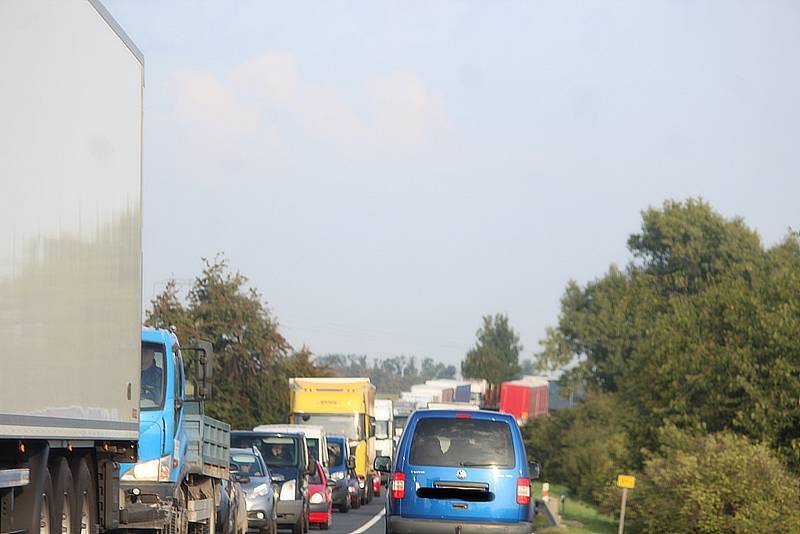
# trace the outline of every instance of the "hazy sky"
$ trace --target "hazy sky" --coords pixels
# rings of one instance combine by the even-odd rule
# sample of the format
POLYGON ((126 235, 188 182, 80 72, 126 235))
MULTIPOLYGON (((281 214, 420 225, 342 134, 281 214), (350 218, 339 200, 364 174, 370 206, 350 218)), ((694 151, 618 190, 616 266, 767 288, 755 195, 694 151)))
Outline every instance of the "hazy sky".
POLYGON ((292 345, 308 344, 315 353, 415 354, 457 363, 472 344, 482 314, 506 312, 521 336, 527 358, 536 350, 545 328, 556 321, 560 297, 569 278, 584 282, 629 259, 626 237, 640 228, 640 210, 669 198, 703 197, 725 216, 741 215, 771 245, 800 224, 800 4, 794 1, 644 2, 489 1, 319 2, 105 0, 106 5, 146 57, 144 184, 144 296, 146 303, 170 276, 188 281, 200 271, 200 258, 221 252, 262 292, 292 345))

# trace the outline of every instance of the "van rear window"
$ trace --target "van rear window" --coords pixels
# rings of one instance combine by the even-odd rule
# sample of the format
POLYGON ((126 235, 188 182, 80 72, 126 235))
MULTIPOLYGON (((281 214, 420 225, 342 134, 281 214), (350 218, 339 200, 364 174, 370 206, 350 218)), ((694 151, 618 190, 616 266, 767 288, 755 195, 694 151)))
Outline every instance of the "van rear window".
POLYGON ((411 444, 410 463, 414 465, 427 466, 496 468, 512 468, 516 465, 511 430, 507 422, 465 418, 432 418, 422 418, 417 422, 411 444))

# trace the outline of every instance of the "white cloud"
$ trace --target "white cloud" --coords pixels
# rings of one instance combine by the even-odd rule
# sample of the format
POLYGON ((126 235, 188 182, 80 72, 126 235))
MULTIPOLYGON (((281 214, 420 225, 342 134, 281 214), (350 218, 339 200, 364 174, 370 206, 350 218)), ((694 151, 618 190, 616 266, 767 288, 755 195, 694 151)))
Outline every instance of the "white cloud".
POLYGON ((446 125, 445 116, 438 102, 428 91, 421 80, 412 73, 396 73, 384 78, 375 78, 360 86, 341 88, 334 85, 306 80, 299 76, 295 58, 289 53, 271 53, 234 67, 226 77, 219 78, 205 71, 180 71, 175 77, 177 119, 193 127, 193 135, 207 135, 216 142, 223 135, 227 146, 233 140, 245 137, 269 138, 271 146, 296 133, 356 153, 363 150, 415 150, 428 144, 436 131, 446 125), (364 108, 356 109, 347 102, 366 102, 364 108), (346 96, 342 90, 353 91, 346 96))

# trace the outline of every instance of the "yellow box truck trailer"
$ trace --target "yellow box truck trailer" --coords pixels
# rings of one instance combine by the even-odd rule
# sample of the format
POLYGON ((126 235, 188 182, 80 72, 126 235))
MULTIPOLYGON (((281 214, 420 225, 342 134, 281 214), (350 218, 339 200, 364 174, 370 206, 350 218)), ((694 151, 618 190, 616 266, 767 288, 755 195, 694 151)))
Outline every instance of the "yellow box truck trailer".
POLYGON ((321 425, 329 435, 343 435, 347 437, 351 455, 355 460, 355 470, 365 490, 365 501, 370 501, 374 494, 374 480, 376 476, 373 467, 376 454, 375 441, 375 387, 368 378, 291 378, 290 383, 290 424, 321 425))

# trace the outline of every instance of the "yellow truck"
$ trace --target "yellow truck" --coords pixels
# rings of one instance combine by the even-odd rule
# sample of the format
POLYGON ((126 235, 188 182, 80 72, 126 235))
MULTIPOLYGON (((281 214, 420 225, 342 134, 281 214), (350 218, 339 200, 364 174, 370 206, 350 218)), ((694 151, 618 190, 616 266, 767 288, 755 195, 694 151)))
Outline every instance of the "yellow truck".
POLYGON ((375 387, 368 378, 291 378, 289 382, 290 388, 290 424, 321 425, 328 435, 341 435, 347 438, 351 455, 355 460, 355 471, 364 490, 364 501, 369 502, 375 493, 380 490, 379 482, 374 482, 380 478, 372 467, 376 456, 375 439, 375 387))

